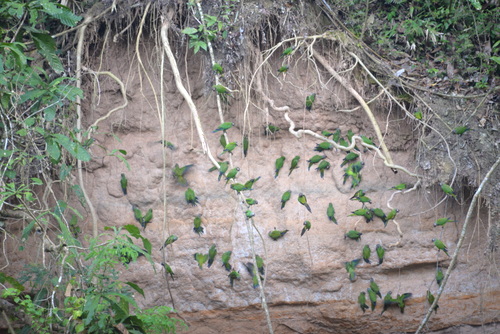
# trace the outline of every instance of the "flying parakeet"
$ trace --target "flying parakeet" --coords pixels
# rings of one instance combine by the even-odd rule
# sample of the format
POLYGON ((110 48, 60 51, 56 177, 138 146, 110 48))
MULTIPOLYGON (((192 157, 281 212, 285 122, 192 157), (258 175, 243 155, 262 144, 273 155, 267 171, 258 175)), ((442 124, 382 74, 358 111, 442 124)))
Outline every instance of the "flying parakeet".
POLYGON ((303 225, 304 227, 302 228, 301 235, 302 237, 305 233, 305 232, 310 230, 311 229, 311 225, 310 221, 304 221, 303 225))
POLYGON ((246 157, 248 152, 249 146, 249 139, 247 135, 244 135, 243 140, 243 151, 244 157, 246 157))
POLYGON ((187 203, 192 205, 194 206, 198 203, 198 198, 195 194, 194 190, 193 190, 190 188, 188 188, 185 193, 185 198, 187 203))
POLYGON ((238 271, 232 270, 228 276, 230 279, 230 283, 231 287, 234 287, 234 280, 239 280, 241 276, 240 275, 238 271))
POLYGON ((223 265, 222 265, 227 271, 231 271, 232 266, 229 263, 232 253, 232 251, 228 251, 224 253, 223 253, 221 257, 223 265))
POLYGON ((385 249, 379 244, 377 244, 376 247, 376 253, 379 260, 379 265, 381 265, 383 263, 385 254, 385 249))
POLYGON ((348 277, 351 282, 353 282, 356 280, 356 276, 355 269, 358 264, 360 260, 361 259, 356 259, 349 262, 344 262, 345 268, 348 273, 348 277))
POLYGON ((305 206, 307 210, 311 213, 312 213, 310 206, 308 205, 306 196, 304 194, 300 193, 298 197, 298 202, 304 206, 305 206))
POLYGON ((350 230, 344 235, 344 239, 349 238, 353 240, 359 241, 361 238, 362 233, 355 230, 350 230))
MULTIPOLYGON (((435 296, 432 294, 430 290, 427 290, 426 296, 428 301, 429 305, 431 305, 433 304, 435 300, 435 296)), ((435 312, 436 314, 439 307, 437 303, 433 309, 435 312)))
POLYGON ((316 155, 314 156, 308 160, 306 161, 309 162, 308 169, 309 171, 312 165, 317 163, 326 158, 326 155, 316 155))
POLYGON ((317 168, 315 169, 318 170, 320 173, 320 177, 323 178, 324 178, 324 174, 325 170, 331 169, 330 168, 330 162, 329 162, 326 160, 322 160, 319 164, 317 168))
POLYGON ((276 230, 276 227, 274 230, 269 232, 268 234, 270 238, 271 238, 275 241, 279 239, 285 235, 288 231, 289 230, 282 230, 284 231, 276 230))
POLYGON ((203 265, 204 264, 206 263, 208 259, 208 255, 206 254, 199 253, 195 253, 194 256, 194 258, 198 264, 199 268, 202 269, 203 265))
POLYGON ((193 226, 194 224, 193 231, 199 235, 203 234, 204 232, 204 228, 201 226, 202 222, 201 215, 196 215, 193 221, 193 226))
POLYGON ((172 235, 169 236, 165 241, 163 245, 160 249, 161 250, 167 246, 173 243, 178 240, 178 237, 177 236, 172 234, 172 235))
POLYGON ((186 186, 188 185, 187 181, 184 177, 185 173, 194 165, 192 164, 191 164, 181 167, 176 163, 173 169, 172 168, 173 175, 176 180, 176 182, 184 186, 186 186))
POLYGON ((299 168, 298 164, 300 159, 300 156, 296 155, 298 156, 296 156, 292 159, 291 164, 289 171, 289 175, 288 173, 289 177, 290 175, 294 169, 295 169, 299 168))
POLYGON ((220 131, 226 131, 235 125, 233 122, 225 122, 221 124, 212 132, 214 133, 220 131))
POLYGON ((364 261, 369 264, 371 263, 370 258, 371 254, 371 250, 369 246, 370 245, 365 245, 363 249, 362 250, 362 256, 364 261))
POLYGON ((446 246, 441 240, 437 239, 432 239, 432 240, 434 244, 438 249, 438 250, 442 250, 447 256, 449 256, 448 251, 446 246))
POLYGON ((313 104, 315 100, 316 94, 314 93, 306 97, 305 103, 306 105, 306 110, 311 111, 313 104))
POLYGON ((455 198, 456 198, 456 194, 454 192, 453 188, 448 185, 444 183, 440 183, 441 188, 445 193, 446 194, 455 198))
POLYGON ((449 218, 441 218, 437 220, 436 221, 433 225, 435 227, 439 226, 443 226, 443 228, 445 224, 449 222, 456 222, 454 221, 449 218))
POLYGON ((366 293, 363 291, 359 294, 358 299, 358 303, 360 307, 363 312, 364 313, 369 308, 367 304, 366 306, 366 293))
POLYGON ((214 261, 217 254, 217 252, 216 245, 214 244, 209 248, 208 255, 208 268, 210 268, 214 261))
POLYGON ((327 209, 327 215, 329 219, 329 220, 338 225, 338 223, 335 217, 335 210, 332 203, 330 202, 327 209))
POLYGON ((122 173, 120 183, 122 191, 124 195, 127 195, 127 189, 128 181, 125 175, 125 174, 122 173))
POLYGON ((283 156, 282 156, 277 159, 276 158, 275 165, 275 178, 277 178, 282 167, 283 167, 285 159, 287 159, 283 156))
POLYGON ((291 190, 287 190, 289 191, 284 192, 281 199, 281 208, 282 210, 285 206, 288 200, 290 199, 291 195, 291 190))

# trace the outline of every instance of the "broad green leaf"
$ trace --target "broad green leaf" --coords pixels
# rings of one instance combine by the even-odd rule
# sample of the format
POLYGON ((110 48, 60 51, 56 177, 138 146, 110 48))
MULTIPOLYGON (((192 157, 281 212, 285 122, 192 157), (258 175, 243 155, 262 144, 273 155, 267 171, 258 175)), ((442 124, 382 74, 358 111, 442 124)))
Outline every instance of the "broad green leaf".
POLYGON ((140 238, 141 236, 139 228, 137 226, 129 224, 126 225, 122 227, 129 232, 132 236, 136 238, 140 238))
POLYGON ((86 202, 85 197, 83 191, 80 186, 81 185, 76 184, 71 187, 71 188, 74 192, 76 196, 77 196, 79 200, 81 205, 84 207, 86 207, 86 202))
POLYGON ((56 73, 60 73, 64 71, 64 68, 59 58, 56 54, 56 46, 55 42, 52 37, 48 34, 31 32, 34 42, 39 52, 47 61, 52 68, 56 73))
POLYGON ((44 110, 44 118, 47 122, 51 122, 55 118, 56 114, 56 109, 55 105, 53 105, 45 109, 44 110))
POLYGON ((20 291, 24 291, 25 289, 25 287, 14 278, 10 276, 6 275, 2 272, 0 272, 0 282, 1 284, 5 284, 6 282, 12 285, 13 287, 14 288, 20 291))
POLYGON ((96 321, 96 319, 94 319, 94 315, 97 308, 99 304, 99 296, 90 295, 86 300, 86 303, 83 310, 85 314, 85 312, 87 312, 86 316, 84 319, 84 323, 87 327, 92 321, 96 321))
POLYGON ((494 61, 498 64, 500 65, 500 57, 496 56, 493 56, 489 58, 494 61))
POLYGON ((132 282, 124 282, 128 285, 143 296, 144 297, 145 297, 143 289, 142 289, 136 284, 132 282))
POLYGON ((69 166, 64 163, 62 163, 60 167, 59 173, 59 177, 61 181, 64 181, 69 174, 70 174, 72 169, 71 165, 69 165, 69 166))
POLYGON ((51 159, 55 160, 57 163, 60 159, 61 155, 61 151, 59 146, 51 137, 47 137, 46 140, 47 147, 46 145, 46 147, 47 153, 51 159))
POLYGON ((150 241, 149 240, 149 239, 142 237, 143 245, 147 252, 150 254, 152 253, 152 246, 150 241))
POLYGON ((56 205, 54 208, 54 214, 60 217, 62 217, 63 214, 67 207, 67 203, 65 201, 59 200, 58 200, 56 205))
POLYGON ((192 35, 196 35, 198 31, 197 30, 197 29, 190 27, 186 28, 181 31, 183 33, 191 36, 192 35))
POLYGON ((31 180, 32 180, 32 184, 35 185, 43 185, 43 181, 41 179, 34 177, 32 177, 31 180))

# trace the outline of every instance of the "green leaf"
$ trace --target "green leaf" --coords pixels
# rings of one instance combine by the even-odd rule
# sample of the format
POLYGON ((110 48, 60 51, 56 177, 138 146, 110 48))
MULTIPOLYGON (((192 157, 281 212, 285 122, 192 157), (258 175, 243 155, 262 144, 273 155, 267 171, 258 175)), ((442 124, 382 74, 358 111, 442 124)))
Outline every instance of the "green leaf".
POLYGON ((27 240, 30 233, 33 228, 34 227, 36 222, 34 220, 30 222, 23 230, 21 239, 23 242, 27 240))
POLYGON ((196 35, 198 31, 197 30, 197 29, 190 27, 186 27, 188 28, 183 29, 181 32, 190 36, 191 37, 193 36, 191 35, 196 35))
POLYGON ((25 290, 25 287, 14 278, 10 276, 6 275, 2 272, 0 272, 0 282, 1 284, 5 284, 6 282, 12 285, 13 287, 14 288, 22 292, 23 291, 25 290))
POLYGON ((140 238, 141 236, 139 228, 137 226, 129 224, 126 225, 122 227, 129 232, 132 236, 136 238, 140 238))
POLYGON ((82 323, 78 323, 75 328, 76 333, 80 333, 84 331, 85 327, 86 326, 82 323))
POLYGON ((46 149, 47 153, 51 159, 52 159, 57 162, 60 160, 61 155, 61 151, 59 145, 54 141, 52 137, 47 137, 46 140, 46 145, 47 143, 46 149))
POLYGON ((49 34, 39 33, 32 32, 31 34, 34 42, 39 52, 47 61, 51 67, 56 73, 60 73, 64 71, 64 68, 59 58, 56 54, 56 45, 54 40, 49 34))
POLYGON ((76 184, 71 187, 71 188, 75 194, 78 198, 80 202, 80 204, 84 207, 86 206, 86 202, 84 194, 82 188, 77 184, 76 184))
POLYGON ((500 65, 500 57, 496 56, 493 56, 489 58, 494 61, 498 64, 500 65))
POLYGON ((67 207, 67 203, 65 201, 59 200, 58 200, 56 205, 54 209, 54 214, 60 217, 62 217, 62 216, 64 212, 67 207))
POLYGON ((64 163, 62 163, 60 167, 59 173, 59 177, 61 181, 64 181, 68 175, 70 175, 72 168, 72 166, 69 166, 64 163))
POLYGON ((152 253, 152 246, 150 241, 149 240, 149 239, 142 237, 143 245, 147 252, 150 254, 152 253))
POLYGON ((56 114, 56 110, 55 106, 51 106, 45 109, 44 110, 44 118, 47 122, 51 122, 55 118, 56 114))
POLYGON ((68 85, 62 85, 58 87, 58 94, 71 101, 76 101, 76 97, 78 96, 83 99, 83 91, 80 89, 74 86, 68 85))
POLYGON ((10 157, 13 153, 13 151, 11 150, 6 150, 0 149, 0 158, 6 158, 10 157))
POLYGON ((84 319, 84 323, 87 327, 92 321, 95 321, 94 316, 96 310, 99 304, 99 296, 90 295, 86 300, 86 303, 84 307, 83 311, 87 313, 85 318, 84 319))
POLYGON ((32 180, 32 184, 35 185, 43 185, 43 181, 41 179, 34 177, 32 177, 31 180, 32 180))
POLYGON ((469 0, 469 2, 473 5, 476 10, 481 10, 482 8, 482 7, 479 1, 477 0, 469 0))
POLYGON ((142 289, 136 284, 132 282, 126 282, 124 283, 128 285, 132 288, 139 293, 144 297, 145 297, 143 289, 142 289))

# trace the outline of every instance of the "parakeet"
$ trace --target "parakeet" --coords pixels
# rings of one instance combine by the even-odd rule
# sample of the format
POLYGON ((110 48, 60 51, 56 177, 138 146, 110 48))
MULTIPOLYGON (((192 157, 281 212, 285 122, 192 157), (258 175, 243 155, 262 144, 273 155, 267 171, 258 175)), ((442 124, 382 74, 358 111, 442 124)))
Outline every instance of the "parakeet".
POLYGON ((369 145, 376 146, 371 138, 369 138, 363 135, 360 136, 363 142, 364 143, 369 145))
POLYGON ((172 235, 169 236, 165 241, 163 245, 160 249, 161 250, 167 246, 173 243, 178 240, 178 237, 177 236, 172 234, 172 235))
POLYGON ((185 193, 185 198, 188 204, 190 204, 194 206, 198 203, 198 198, 195 194, 194 190, 193 190, 190 188, 188 188, 185 193))
MULTIPOLYGON (((253 287, 254 289, 258 287, 259 285, 257 276, 257 272, 253 263, 249 262, 245 263, 247 264, 244 264, 247 270, 252 277, 253 287)), ((263 280, 262 276, 261 278, 261 282, 263 280)))
POLYGON ((280 128, 272 124, 268 124, 265 128, 265 134, 274 134, 280 130, 280 128))
POLYGON ((398 209, 393 209, 386 215, 386 219, 387 221, 392 220, 394 219, 399 211, 398 209))
POLYGON ((359 294, 358 299, 358 303, 360 307, 363 312, 364 313, 369 308, 367 304, 366 306, 366 293, 363 291, 359 294))
POLYGON ((221 257, 223 265, 222 265, 227 271, 231 271, 232 266, 229 263, 232 253, 232 251, 228 251, 224 253, 223 253, 221 257))
POLYGON ((383 263, 385 254, 385 249, 379 244, 377 244, 376 247, 376 253, 379 261, 379 265, 381 265, 383 263))
POLYGON ((228 97, 230 97, 231 96, 230 91, 228 88, 222 85, 218 84, 213 86, 216 91, 219 95, 221 100, 225 103, 227 103, 228 97))
POLYGON ((173 152, 176 148, 172 142, 164 140, 160 140, 159 143, 163 144, 163 146, 168 148, 172 150, 173 152))
POLYGON ((441 240, 437 239, 432 239, 432 240, 434 244, 438 249, 439 250, 443 250, 444 253, 448 256, 449 256, 448 251, 446 246, 441 240))
POLYGON ((248 152, 249 144, 249 139, 247 135, 244 135, 243 140, 243 151, 244 157, 246 157, 248 152))
POLYGON ((228 143, 221 154, 224 154, 225 152, 232 153, 233 150, 238 146, 236 142, 231 142, 229 143, 228 143))
POLYGON ((441 286, 441 284, 444 278, 444 274, 441 268, 439 266, 436 272, 436 279, 438 286, 441 286))
POLYGON ((460 126, 455 128, 454 128, 452 132, 455 134, 460 135, 460 136, 464 134, 466 132, 470 130, 472 130, 467 126, 460 126))
POLYGON ((288 65, 284 65, 282 66, 278 69, 278 73, 286 73, 288 71, 289 67, 288 65))
POLYGON ((381 316, 392 304, 393 306, 396 302, 396 300, 392 298, 392 291, 388 291, 384 298, 383 303, 383 311, 381 312, 381 316))
POLYGON ((353 199, 357 201, 358 201, 364 205, 366 203, 370 203, 371 205, 371 199, 369 197, 365 196, 360 196, 353 199))
POLYGON ((368 223, 373 220, 373 212, 370 210, 372 209, 363 208, 361 209, 356 210, 349 215, 350 216, 361 216, 365 218, 366 223, 368 223))
POLYGON ((281 58, 286 56, 291 55, 295 48, 295 46, 290 46, 292 47, 289 47, 285 49, 280 57, 281 58))
POLYGON ((353 152, 349 152, 344 158, 343 161, 340 166, 341 167, 342 167, 347 164, 350 163, 355 160, 359 157, 359 155, 353 152))
POLYGON ((378 285, 374 280, 372 277, 370 280, 370 289, 377 295, 381 298, 382 298, 382 296, 380 292, 380 289, 378 285))
POLYGON ((396 190, 401 191, 407 189, 407 187, 408 185, 404 183, 401 183, 389 189, 392 190, 396 190))
POLYGON ((223 72, 223 67, 219 64, 218 63, 214 63, 212 67, 212 68, 218 75, 222 75, 224 71, 223 72))
POLYGON ((198 264, 199 268, 202 269, 203 265, 204 264, 206 263, 208 259, 208 255, 206 254, 199 253, 195 253, 194 256, 194 258, 198 264))
POLYGON ((139 222, 142 227, 143 225, 143 218, 142 211, 135 205, 132 206, 133 210, 135 219, 139 222))
POLYGON ((311 111, 313 104, 315 100, 316 94, 314 93, 306 97, 305 103, 306 105, 306 110, 311 111))
POLYGON ((220 166, 219 171, 218 181, 220 181, 221 177, 225 174, 229 167, 229 163, 227 162, 220 162, 219 165, 220 166))
POLYGON ((376 306, 377 299, 377 295, 371 288, 367 288, 367 293, 368 291, 369 298, 371 305, 371 311, 373 312, 376 306))
POLYGON ((329 137, 334 135, 334 133, 332 132, 330 132, 326 130, 322 130, 321 133, 323 136, 328 138, 329 137))
POLYGON ((287 159, 283 156, 282 156, 277 159, 276 158, 275 165, 275 178, 277 178, 282 167, 283 167, 285 159, 287 159))
POLYGON ((261 275, 265 275, 264 262, 262 258, 258 255, 256 255, 256 262, 258 271, 261 275))
POLYGON ((200 235, 204 233, 204 228, 201 226, 202 222, 201 215, 196 215, 193 221, 194 229, 193 227, 194 232, 200 235))
POLYGON ((303 225, 304 227, 302 228, 301 235, 302 237, 305 233, 305 232, 310 230, 311 228, 311 222, 309 221, 304 221, 303 225))
MULTIPOLYGON (((427 290, 426 297, 427 295, 427 300, 430 306, 431 305, 433 304, 435 300, 435 296, 432 294, 430 290, 427 290)), ((436 314, 439 307, 437 303, 433 309, 435 312, 436 314)))
POLYGON ((166 263, 162 262, 161 264, 165 269, 167 273, 171 275, 172 280, 174 280, 174 273, 170 266, 166 263))
POLYGON ((365 245, 363 249, 362 250, 362 256, 364 261, 369 264, 371 263, 370 258, 371 254, 371 250, 369 245, 365 245))
POLYGON ((290 199, 291 195, 291 190, 287 190, 289 191, 284 192, 281 199, 281 208, 282 210, 285 206, 288 200, 290 199))
POLYGON ((124 195, 127 195, 127 189, 128 181, 125 175, 125 174, 122 173, 120 183, 122 191, 124 195))
POLYGON ((209 248, 208 255, 208 268, 210 268, 214 261, 217 254, 217 252, 216 245, 214 244, 209 248))
POLYGON ((420 111, 418 111, 414 113, 413 116, 418 120, 422 120, 423 118, 423 113, 420 111))
POLYGON ((384 225, 385 228, 388 222, 386 214, 384 213, 382 209, 378 208, 372 208, 374 209, 369 209, 372 211, 373 215, 379 218, 383 221, 384 225))
POLYGON ((231 287, 234 287, 234 280, 239 280, 241 276, 240 275, 238 271, 232 270, 228 276, 230 279, 230 283, 231 287))
POLYGON ((240 168, 239 167, 235 167, 228 172, 226 176, 226 184, 231 180, 235 178, 237 174, 240 170, 240 168))
POLYGON ((248 190, 252 190, 252 188, 255 182, 256 182, 262 177, 258 176, 260 177, 249 179, 251 180, 247 181, 244 185, 247 191, 248 190))
POLYGON ((245 214, 248 219, 249 219, 255 216, 255 212, 254 214, 251 210, 246 210, 245 214))
POLYGON ((331 150, 333 148, 333 144, 332 144, 329 142, 326 141, 318 144, 317 144, 314 150, 314 151, 321 152, 328 150, 331 150))
POLYGON ((250 206, 258 204, 258 201, 254 199, 250 198, 246 198, 246 200, 245 200, 248 205, 250 206))
POLYGON ((300 156, 296 155, 298 156, 296 156, 292 159, 291 164, 289 171, 289 175, 288 173, 289 177, 290 175, 294 169, 295 169, 299 168, 298 164, 300 159, 300 156))
POLYGON ((412 296, 412 293, 404 293, 401 295, 398 294, 395 300, 396 303, 400 309, 400 311, 403 315, 405 307, 405 301, 412 296))
POLYGON ((304 194, 300 193, 298 197, 298 202, 304 206, 305 206, 307 210, 311 213, 312 213, 310 206, 308 205, 306 196, 304 194))
POLYGON ((309 171, 312 165, 317 163, 326 158, 326 155, 316 155, 314 156, 308 160, 306 161, 309 162, 308 169, 309 171))
POLYGON ((449 222, 456 222, 454 221, 449 218, 441 218, 437 220, 436 221, 433 225, 435 227, 439 226, 443 226, 443 228, 445 224, 449 222))
POLYGON ((345 268, 348 273, 348 277, 351 282, 354 282, 356 279, 355 267, 357 266, 360 260, 361 259, 356 259, 349 262, 344 262, 345 268))
POLYGON ((184 186, 186 186, 188 185, 187 181, 184 177, 185 173, 194 165, 192 164, 191 164, 181 167, 176 163, 173 169, 172 168, 173 175, 176 180, 176 182, 184 186))
POLYGON ((338 223, 335 217, 335 210, 332 203, 330 202, 327 209, 327 215, 329 219, 329 220, 338 225, 338 223))
POLYGON ((279 239, 285 235, 288 231, 289 230, 282 230, 284 231, 276 230, 276 227, 274 230, 269 232, 268 234, 270 238, 271 238, 275 241, 279 239))
POLYGON ((235 125, 233 122, 225 122, 221 124, 212 132, 214 133, 220 131, 226 131, 235 125))
POLYGON ((335 133, 333 133, 332 138, 333 141, 337 143, 339 143, 341 136, 341 131, 340 129, 336 129, 335 133))
POLYGON ((243 184, 237 183, 235 183, 230 185, 230 188, 234 190, 238 193, 240 193, 242 191, 247 190, 247 189, 243 184))
POLYGON ((142 226, 144 230, 146 229, 146 225, 151 222, 151 221, 153 217, 153 212, 151 208, 150 208, 143 217, 143 222, 142 226))
POLYGON ((454 192, 453 188, 448 185, 444 183, 440 183, 441 188, 445 193, 446 194, 455 198, 456 198, 456 194, 454 192))
POLYGON ((350 199, 351 200, 352 200, 358 197, 364 196, 366 195, 363 189, 361 189, 357 191, 356 192, 350 199))
POLYGON ((329 169, 331 165, 329 164, 331 163, 326 160, 322 160, 319 164, 317 168, 316 168, 320 173, 321 178, 324 178, 324 172, 329 169))
POLYGON ((361 238, 362 233, 355 230, 350 230, 344 235, 344 239, 349 238, 353 240, 359 241, 361 238))
POLYGON ((219 137, 219 141, 223 149, 226 147, 227 143, 226 137, 225 134, 221 134, 220 139, 219 137))

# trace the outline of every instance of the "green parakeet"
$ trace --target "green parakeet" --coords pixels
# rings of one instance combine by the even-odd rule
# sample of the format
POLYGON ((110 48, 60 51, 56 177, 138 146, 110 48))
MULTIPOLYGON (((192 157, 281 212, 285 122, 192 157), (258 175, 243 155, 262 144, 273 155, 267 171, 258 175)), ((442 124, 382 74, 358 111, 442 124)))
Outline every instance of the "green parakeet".
POLYGON ((245 214, 248 219, 250 219, 255 216, 255 213, 250 210, 246 210, 245 214))
POLYGON ((383 221, 384 225, 385 228, 388 222, 386 214, 384 213, 382 209, 378 208, 375 208, 371 209, 371 211, 373 214, 375 216, 379 218, 383 221))
POLYGON ((306 105, 306 110, 311 111, 313 104, 315 101, 316 94, 314 93, 306 97, 305 103, 306 105))
POLYGON ((447 256, 449 256, 447 247, 446 246, 441 240, 437 239, 432 239, 432 240, 434 244, 438 249, 438 250, 442 250, 447 256))
POLYGON ((365 245, 363 249, 362 250, 362 256, 364 261, 369 264, 371 263, 370 258, 371 254, 371 250, 369 246, 370 245, 365 245))
POLYGON ((455 128, 454 128, 452 132, 455 134, 460 135, 460 136, 464 134, 466 132, 470 130, 472 130, 467 126, 460 126, 455 128))
POLYGON ((258 270, 258 271, 261 275, 265 275, 264 262, 262 258, 258 255, 256 255, 256 262, 258 270))
POLYGON ((290 46, 292 47, 289 47, 285 49, 280 57, 281 58, 286 56, 291 55, 295 48, 295 46, 290 46))
POLYGON ((239 193, 245 190, 249 190, 242 184, 238 183, 235 183, 230 185, 230 188, 234 190, 238 193, 239 193))
POLYGON ((289 177, 290 175, 294 169, 295 169, 299 168, 298 164, 300 159, 300 156, 296 155, 298 156, 296 156, 292 159, 291 164, 289 171, 289 175, 288 173, 289 177))
POLYGON ((187 180, 184 177, 184 176, 189 169, 194 165, 192 164, 191 164, 181 167, 176 163, 173 169, 172 170, 173 176, 176 180, 176 182, 184 186, 187 186, 188 184, 187 180))
POLYGON ((355 160, 359 157, 359 155, 353 152, 349 152, 344 158, 343 161, 340 166, 341 167, 342 167, 347 164, 350 163, 355 160))
POLYGON ((311 213, 312 213, 310 206, 308 204, 306 196, 304 194, 300 193, 298 197, 298 202, 304 206, 305 206, 307 210, 311 213))
POLYGON ((303 225, 304 227, 302 228, 301 235, 302 237, 305 233, 305 232, 310 230, 312 225, 310 221, 304 221, 303 225))
POLYGON ((208 255, 208 267, 209 269, 215 260, 215 256, 216 258, 217 252, 216 245, 214 244, 209 248, 208 255))
POLYGON ((398 209, 393 209, 386 215, 386 219, 387 221, 392 220, 394 219, 399 211, 398 209))
POLYGON ((358 264, 360 260, 361 259, 356 259, 349 262, 344 262, 345 268, 348 274, 348 277, 351 282, 353 282, 356 280, 356 276, 355 269, 358 264))
POLYGON ((322 160, 326 158, 326 155, 316 155, 314 156, 308 160, 306 161, 309 162, 308 169, 309 171, 311 167, 314 164, 318 163, 322 160))
POLYGON ((281 199, 281 208, 282 210, 285 206, 288 200, 290 199, 291 195, 291 190, 287 190, 289 191, 284 192, 281 199))
POLYGON ((230 279, 230 283, 231 287, 234 287, 234 282, 235 280, 239 280, 241 276, 240 275, 238 271, 232 270, 228 276, 230 279))
POLYGON ((195 194, 194 190, 193 190, 190 188, 188 188, 185 193, 185 198, 187 203, 192 205, 194 206, 198 203, 198 198, 195 194))
POLYGON ((206 263, 208 259, 208 255, 206 254, 199 253, 195 253, 194 256, 194 258, 198 264, 199 268, 202 269, 203 265, 204 264, 206 263))
POLYGON ((441 286, 441 284, 444 278, 444 274, 441 268, 439 266, 436 272, 436 279, 438 286, 441 286))
POLYGON ((418 111, 414 113, 413 116, 418 120, 422 120, 423 118, 423 113, 420 111, 418 111))
POLYGON ((240 170, 240 168, 239 167, 235 167, 228 172, 226 176, 226 184, 231 180, 235 178, 237 174, 240 170))
POLYGON ((320 177, 323 178, 324 178, 325 169, 326 170, 330 169, 330 162, 329 162, 326 160, 322 160, 319 164, 317 168, 315 169, 318 170, 320 173, 320 177))
POLYGON ((412 293, 404 293, 401 295, 398 294, 395 300, 396 303, 400 309, 400 311, 403 315, 405 307, 405 301, 412 296, 412 293))
MULTIPOLYGON (((431 292, 430 290, 427 290, 426 296, 427 298, 427 300, 430 306, 434 303, 435 299, 435 297, 431 292)), ((437 310, 439 307, 437 303, 433 309, 437 315, 437 310)))
POLYGON ((169 236, 165 241, 163 245, 160 249, 161 250, 167 246, 173 243, 178 240, 178 237, 177 236, 172 234, 172 235, 169 236))
POLYGON ((224 253, 223 253, 221 257, 223 265, 222 265, 227 271, 231 271, 232 266, 229 263, 232 253, 232 251, 228 251, 224 253))
POLYGON ((225 174, 229 167, 229 163, 227 162, 220 162, 219 165, 220 166, 219 171, 218 181, 220 181, 221 177, 225 174))
POLYGON ((249 146, 249 139, 247 135, 244 135, 243 140, 243 151, 244 157, 246 157, 248 152, 249 146))
POLYGON ((439 226, 443 226, 443 228, 445 224, 449 222, 456 222, 454 221, 449 218, 439 218, 441 219, 437 219, 435 223, 432 225, 435 227, 439 226))
POLYGON ((212 67, 212 68, 218 75, 222 75, 224 71, 222 66, 220 64, 216 63, 214 63, 212 67))
POLYGON ((381 265, 383 263, 385 254, 385 249, 379 244, 377 244, 376 247, 376 253, 379 261, 379 265, 381 265))
POLYGON ((171 277, 173 281, 174 279, 174 273, 170 266, 166 263, 162 262, 161 264, 165 269, 165 270, 171 277))
POLYGON ((280 128, 272 124, 268 124, 265 128, 265 134, 274 134, 280 130, 280 128))
POLYGON ((363 291, 359 294, 358 299, 358 303, 360 307, 364 314, 369 307, 366 303, 366 293, 363 291))
POLYGON ((371 305, 371 311, 373 312, 376 306, 377 299, 377 295, 371 288, 367 288, 367 293, 368 291, 369 298, 371 305))
POLYGON ((369 197, 365 196, 358 196, 360 197, 356 197, 354 200, 358 201, 364 205, 366 203, 370 203, 371 205, 371 199, 369 197))
POLYGON ((289 67, 288 65, 284 65, 282 66, 278 69, 278 73, 286 73, 288 71, 289 67))
POLYGON ((327 209, 327 216, 329 220, 338 225, 338 223, 335 217, 335 210, 332 203, 330 202, 327 209))
POLYGON ((401 191, 407 189, 408 185, 404 183, 401 183, 391 188, 390 189, 390 190, 394 190, 401 191))
POLYGON ((258 176, 260 177, 250 179, 250 180, 245 183, 244 185, 247 190, 252 190, 252 188, 255 182, 256 182, 262 177, 258 176))
POLYGON ((276 227, 274 230, 269 232, 268 234, 270 238, 271 238, 275 241, 279 239, 285 235, 288 231, 289 230, 282 230, 284 231, 276 230, 276 227))
POLYGON ((214 133, 220 131, 226 131, 235 125, 233 122, 225 122, 221 124, 212 132, 214 133))
POLYGON ((254 199, 250 198, 246 198, 246 200, 245 200, 248 205, 250 206, 258 204, 258 201, 254 199))
MULTIPOLYGON (((248 263, 244 264, 247 269, 247 270, 252 277, 253 287, 254 289, 258 287, 259 285, 257 275, 258 275, 256 270, 254 264, 250 262, 246 262, 248 263)), ((262 276, 261 278, 261 282, 263 280, 262 276)))
POLYGON ((456 198, 456 194, 454 192, 453 188, 448 185, 444 183, 440 183, 441 188, 445 193, 446 194, 455 198, 456 198))
POLYGON ((364 196, 366 195, 363 189, 361 189, 357 191, 356 192, 350 199, 351 200, 352 200, 358 197, 364 196))
POLYGON ((381 298, 382 298, 382 296, 380 292, 380 289, 378 285, 374 280, 372 277, 370 280, 370 289, 377 295, 381 298))
POLYGON ((227 144, 222 153, 223 155, 225 152, 232 153, 233 150, 238 146, 236 142, 231 142, 227 144))
POLYGON ((285 159, 287 159, 283 156, 282 156, 277 159, 276 158, 275 165, 275 178, 277 178, 282 167, 283 167, 285 159))
POLYGON ((201 226, 202 222, 201 215, 196 215, 193 221, 193 231, 199 235, 203 234, 204 232, 204 228, 201 226))
POLYGON ((147 223, 151 223, 151 221, 153 217, 153 212, 151 208, 150 208, 143 217, 143 228, 145 231, 147 223))
POLYGON ((125 174, 122 173, 121 176, 120 183, 122 191, 124 195, 127 195, 127 189, 128 181, 125 175, 125 174))
POLYGON ((220 85, 215 85, 213 86, 216 91, 219 95, 221 100, 225 103, 227 103, 228 97, 230 97, 231 96, 230 91, 227 87, 224 86, 219 84, 220 85))
POLYGON ((321 152, 328 150, 332 150, 334 145, 329 142, 326 141, 318 144, 317 144, 314 150, 314 151, 321 152))
POLYGON ((142 227, 143 225, 143 218, 142 211, 135 205, 132 206, 133 210, 135 219, 139 222, 142 227))
POLYGON ((350 230, 344 235, 344 239, 349 238, 353 240, 359 241, 361 238, 362 233, 355 230, 350 230))
POLYGON ((221 134, 220 139, 219 137, 219 141, 223 149, 226 147, 227 143, 226 137, 225 134, 221 134))
POLYGON ((395 305, 396 301, 396 300, 392 298, 392 291, 388 291, 384 298, 383 303, 383 309, 381 313, 381 316, 391 305, 395 305))

